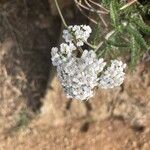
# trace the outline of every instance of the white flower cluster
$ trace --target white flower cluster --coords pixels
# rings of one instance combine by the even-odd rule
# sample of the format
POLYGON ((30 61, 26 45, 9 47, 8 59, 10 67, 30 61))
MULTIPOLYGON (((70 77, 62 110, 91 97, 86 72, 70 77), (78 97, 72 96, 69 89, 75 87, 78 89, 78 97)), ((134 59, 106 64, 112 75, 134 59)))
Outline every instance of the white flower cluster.
POLYGON ((60 46, 60 51, 57 47, 53 47, 51 50, 51 54, 52 58, 51 59, 54 66, 57 66, 61 64, 66 61, 67 61, 67 59, 71 57, 74 50, 76 50, 76 47, 73 45, 75 44, 69 43, 69 45, 65 43, 62 43, 60 46))
POLYGON ((125 65, 121 61, 115 60, 111 61, 111 66, 107 68, 104 71, 104 66, 105 68, 106 64, 103 59, 104 58, 97 59, 96 54, 93 50, 87 51, 89 50, 84 50, 80 57, 76 57, 78 47, 75 47, 78 46, 82 46, 84 41, 87 41, 88 37, 89 37, 91 32, 91 28, 89 26, 83 25, 79 26, 75 25, 76 26, 69 26, 69 30, 64 30, 63 35, 63 36, 65 40, 68 44, 64 43, 61 44, 59 50, 57 47, 53 47, 51 51, 53 65, 57 67, 57 74, 60 81, 68 98, 74 98, 80 100, 86 100, 92 97, 94 88, 99 86, 99 87, 107 89, 108 88, 112 88, 116 86, 118 86, 123 83, 124 78, 124 74, 123 69, 124 71, 125 65), (76 46, 73 43, 73 35, 76 41, 76 46))
POLYGON ((99 84, 100 87, 106 89, 111 88, 115 88, 113 87, 119 86, 123 83, 124 79, 124 77, 125 73, 123 72, 126 66, 126 64, 123 64, 122 61, 114 60, 111 61, 111 66, 106 69, 100 77, 99 84))
POLYGON ((88 99, 93 96, 93 88, 98 85, 98 79, 97 75, 101 72, 106 64, 102 59, 97 60, 95 52, 91 50, 91 51, 84 50, 83 54, 82 54, 81 58, 73 57, 68 58, 66 63, 65 61, 57 66, 57 73, 65 92, 67 96, 67 98, 73 98, 81 100, 85 100, 88 99))
POLYGON ((68 29, 63 31, 63 37, 67 43, 68 41, 69 43, 74 41, 74 40, 76 41, 76 45, 79 46, 83 46, 84 44, 84 42, 86 42, 90 35, 90 34, 92 31, 90 27, 91 26, 83 25, 78 26, 80 25, 77 25, 73 26, 69 26, 68 29))

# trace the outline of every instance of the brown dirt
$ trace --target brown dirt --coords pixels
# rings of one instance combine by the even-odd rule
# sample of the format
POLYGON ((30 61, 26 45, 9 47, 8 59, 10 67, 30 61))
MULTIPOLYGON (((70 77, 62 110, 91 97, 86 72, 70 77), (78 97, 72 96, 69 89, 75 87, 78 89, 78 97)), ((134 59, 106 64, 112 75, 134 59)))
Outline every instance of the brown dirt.
MULTIPOLYGON (((10 2, 5 0, 0 3, 1 18, 0 27, 0 117, 0 150, 51 150, 88 150, 149 150, 150 144, 150 77, 150 70, 149 68, 150 62, 142 63, 138 65, 134 73, 128 73, 125 82, 121 87, 111 90, 101 90, 96 92, 94 98, 86 102, 82 102, 74 100, 67 100, 64 95, 63 91, 55 75, 55 68, 51 67, 50 56, 49 48, 57 44, 62 29, 60 19, 57 15, 56 10, 51 5, 51 0, 37 0, 36 2, 28 0, 19 1, 15 0, 10 2)), ((66 0, 62 7, 64 14, 70 22, 86 22, 78 13, 66 0)))

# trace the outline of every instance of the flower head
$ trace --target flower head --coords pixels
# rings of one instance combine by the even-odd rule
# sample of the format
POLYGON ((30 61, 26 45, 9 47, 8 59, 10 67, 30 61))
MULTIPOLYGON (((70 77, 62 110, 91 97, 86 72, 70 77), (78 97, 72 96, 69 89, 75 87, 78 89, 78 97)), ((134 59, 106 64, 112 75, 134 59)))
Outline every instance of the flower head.
POLYGON ((66 44, 67 43, 62 43, 60 46, 60 51, 57 47, 53 47, 51 50, 51 54, 52 58, 51 59, 54 66, 57 66, 61 64, 65 61, 72 56, 73 51, 77 49, 76 48, 72 43, 66 44))
POLYGON ((91 26, 83 25, 76 25, 72 26, 69 26, 68 29, 63 31, 63 39, 64 37, 65 41, 71 43, 69 42, 73 42, 74 39, 76 41, 76 45, 78 46, 82 46, 84 45, 84 41, 87 41, 88 37, 89 39, 90 34, 92 31, 90 27, 91 26))
POLYGON ((97 60, 95 52, 91 50, 91 51, 84 50, 83 54, 82 54, 81 58, 72 57, 68 59, 67 60, 67 61, 58 66, 57 69, 58 76, 60 80, 66 94, 68 98, 74 98, 80 100, 84 100, 88 99, 93 96, 93 88, 98 85, 98 75, 103 69, 106 63, 102 61, 104 60, 102 59, 97 60))
POLYGON ((123 83, 124 79, 124 77, 125 73, 123 72, 126 66, 126 64, 123 64, 122 61, 114 60, 111 61, 111 66, 106 69, 100 77, 99 82, 99 86, 102 88, 106 89, 111 88, 115 88, 113 87, 119 86, 123 83))
POLYGON ((78 46, 83 46, 89 37, 91 32, 92 31, 90 27, 85 25, 76 25, 74 26, 69 26, 68 29, 63 31, 63 39, 64 37, 66 43, 64 43, 60 44, 60 48, 54 47, 53 47, 51 51, 52 61, 53 65, 57 67, 57 75, 60 81, 67 96, 67 98, 74 98, 78 100, 86 100, 92 97, 94 88, 99 86, 100 87, 105 89, 112 88, 118 86, 120 86, 123 82, 125 73, 123 72, 127 64, 123 64, 122 61, 114 60, 111 61, 111 65, 104 70, 104 68, 106 65, 103 58, 98 59, 95 52, 92 50, 83 50, 82 54, 80 51, 80 57, 77 57, 78 52, 74 53, 75 49, 77 52, 78 46))

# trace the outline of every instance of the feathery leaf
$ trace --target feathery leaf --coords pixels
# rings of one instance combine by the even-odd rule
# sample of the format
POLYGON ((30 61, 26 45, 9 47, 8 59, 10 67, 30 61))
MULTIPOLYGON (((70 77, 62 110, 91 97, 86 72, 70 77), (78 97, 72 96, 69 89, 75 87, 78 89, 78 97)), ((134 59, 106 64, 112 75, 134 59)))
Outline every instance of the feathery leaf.
POLYGON ((133 36, 138 44, 139 44, 141 48, 147 51, 148 49, 148 45, 147 44, 140 33, 138 32, 139 31, 134 28, 132 27, 134 26, 128 25, 130 26, 126 26, 128 27, 126 28, 128 32, 132 35, 133 35, 133 36))

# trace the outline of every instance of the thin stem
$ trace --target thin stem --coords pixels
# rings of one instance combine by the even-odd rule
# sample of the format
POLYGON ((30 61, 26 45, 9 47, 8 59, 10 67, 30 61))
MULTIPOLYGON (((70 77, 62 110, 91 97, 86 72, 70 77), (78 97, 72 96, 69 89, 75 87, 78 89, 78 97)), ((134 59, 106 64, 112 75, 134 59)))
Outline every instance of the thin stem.
POLYGON ((95 49, 97 47, 91 44, 86 41, 83 42, 92 48, 95 49))
POLYGON ((91 8, 92 7, 88 2, 87 0, 84 0, 86 5, 91 8))
MULTIPOLYGON (((108 32, 104 38, 104 40, 108 41, 107 40, 116 32, 113 30, 109 32, 109 34, 108 32)), ((96 45, 95 52, 103 45, 104 41, 100 42, 97 46, 96 45)))
POLYGON ((105 37, 106 40, 110 39, 108 38, 110 37, 116 32, 113 30, 109 32, 105 37))
POLYGON ((100 42, 96 47, 94 51, 97 52, 99 48, 103 45, 104 42, 100 42))
POLYGON ((83 49, 81 47, 77 47, 81 54, 83 53, 83 49))
POLYGON ((77 1, 79 0, 74 0, 77 6, 78 4, 80 8, 81 7, 91 12, 95 13, 95 12, 99 14, 109 14, 105 11, 93 10, 93 9, 86 6, 82 4, 80 4, 82 3, 77 1))
POLYGON ((101 8, 107 12, 110 12, 108 10, 101 5, 91 0, 89 0, 91 3, 101 8))
MULTIPOLYGON (((102 22, 105 27, 107 28, 108 26, 106 22, 100 13, 97 13, 98 16, 102 22)), ((89 5, 90 9, 93 9, 96 13, 97 10, 89 4, 87 0, 84 0, 88 7, 89 5)), ((95 6, 97 3, 98 6, 97 2, 96 4, 94 2, 95 6)))
POLYGON ((83 49, 79 46, 77 46, 76 42, 77 44, 76 39, 75 40, 74 38, 73 43, 82 55, 83 51, 83 49))
POLYGON ((66 28, 68 27, 66 22, 61 12, 60 8, 58 4, 58 1, 56 0, 54 0, 58 11, 60 16, 63 23, 66 28))
MULTIPOLYGON (((63 16, 61 11, 57 0, 54 0, 58 11, 62 21, 65 27, 68 28, 68 26, 63 16)), ((76 46, 80 52, 81 54, 83 52, 82 48, 77 46, 76 44, 76 40, 74 38, 73 42, 76 46)))
POLYGON ((79 10, 81 13, 82 14, 86 17, 93 23, 97 25, 98 23, 98 22, 90 17, 84 13, 82 9, 77 5, 76 5, 79 10))
POLYGON ((100 13, 99 15, 98 13, 99 17, 106 28, 108 28, 108 26, 106 22, 100 13))
POLYGON ((77 5, 89 11, 94 12, 92 9, 82 4, 80 4, 82 3, 77 1, 79 0, 74 0, 77 5))
POLYGON ((134 0, 128 3, 119 9, 122 10, 130 6, 136 2, 138 1, 136 0, 134 0))

